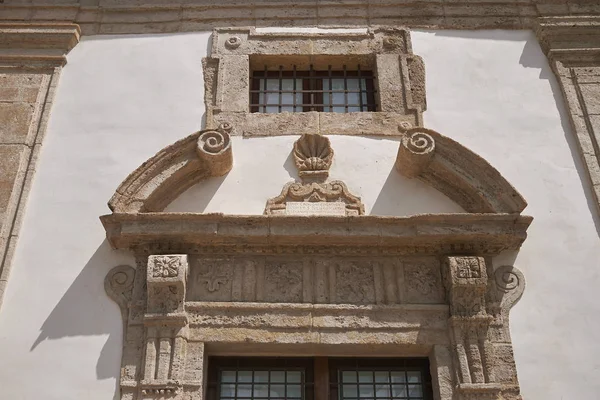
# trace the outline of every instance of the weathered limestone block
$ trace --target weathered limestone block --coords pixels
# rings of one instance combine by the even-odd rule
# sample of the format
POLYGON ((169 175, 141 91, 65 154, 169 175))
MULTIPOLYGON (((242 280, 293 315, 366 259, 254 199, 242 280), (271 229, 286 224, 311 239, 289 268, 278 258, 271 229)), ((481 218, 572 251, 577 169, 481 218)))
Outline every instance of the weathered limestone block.
POLYGON ((174 313, 183 313, 188 268, 187 255, 153 255, 148 257, 147 282, 148 313, 162 314, 166 315, 174 313))

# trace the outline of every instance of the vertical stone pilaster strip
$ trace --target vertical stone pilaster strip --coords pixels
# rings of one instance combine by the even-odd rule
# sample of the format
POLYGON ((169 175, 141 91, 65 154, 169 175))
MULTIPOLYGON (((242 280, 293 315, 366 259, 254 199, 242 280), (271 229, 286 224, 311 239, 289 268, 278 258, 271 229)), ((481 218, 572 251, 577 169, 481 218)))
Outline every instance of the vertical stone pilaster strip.
POLYGON ((14 119, 10 118, 1 121, 0 138, 0 169, 8 173, 0 174, 0 183, 8 192, 4 197, 8 201, 0 206, 0 285, 0 308, 3 299, 10 273, 11 266, 30 188, 32 183, 38 156, 44 136, 61 68, 66 62, 66 54, 78 43, 80 35, 79 27, 74 24, 58 24, 52 25, 31 23, 25 24, 0 23, 0 42, 8 52, 0 54, 0 76, 5 76, 3 86, 0 90, 0 98, 3 102, 0 115, 12 115, 14 119), (21 79, 25 76, 30 76, 31 80, 21 79))
POLYGON ((536 28, 536 33, 541 45, 558 80, 564 97, 580 155, 590 180, 593 199, 600 214, 600 16, 589 16, 587 17, 548 17, 539 19, 536 28))
POLYGON ((159 348, 158 347, 158 340, 156 334, 156 328, 151 327, 147 329, 146 338, 146 350, 145 355, 144 376, 144 380, 149 381, 153 381, 156 377, 156 365, 158 357, 159 348))

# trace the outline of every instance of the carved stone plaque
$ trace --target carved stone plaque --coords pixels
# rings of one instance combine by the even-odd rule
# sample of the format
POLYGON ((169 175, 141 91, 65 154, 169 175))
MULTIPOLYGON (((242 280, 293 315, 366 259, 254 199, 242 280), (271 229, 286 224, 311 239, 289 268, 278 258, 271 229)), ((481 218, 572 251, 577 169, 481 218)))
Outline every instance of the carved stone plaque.
POLYGON ((318 216, 346 216, 346 204, 341 202, 287 202, 286 207, 286 215, 318 216))

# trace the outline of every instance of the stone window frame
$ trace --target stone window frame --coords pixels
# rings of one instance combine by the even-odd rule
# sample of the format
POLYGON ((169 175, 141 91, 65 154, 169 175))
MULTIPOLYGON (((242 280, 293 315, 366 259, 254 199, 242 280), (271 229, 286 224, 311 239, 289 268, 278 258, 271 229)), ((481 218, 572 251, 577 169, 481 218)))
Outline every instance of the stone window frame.
POLYGON ((365 28, 364 32, 340 29, 322 32, 260 32, 251 27, 216 28, 213 33, 209 57, 203 59, 205 90, 206 127, 214 129, 223 123, 229 123, 239 128, 231 135, 256 136, 295 135, 309 133, 355 135, 399 135, 398 126, 408 127, 423 126, 423 112, 426 108, 424 64, 420 57, 413 54, 409 29, 390 27, 365 28), (362 112, 343 114, 328 112, 315 112, 264 114, 250 112, 250 97, 251 71, 255 65, 265 65, 306 66, 313 64, 316 68, 346 64, 350 67, 360 64, 361 68, 370 69, 375 73, 379 110, 372 112, 362 112))

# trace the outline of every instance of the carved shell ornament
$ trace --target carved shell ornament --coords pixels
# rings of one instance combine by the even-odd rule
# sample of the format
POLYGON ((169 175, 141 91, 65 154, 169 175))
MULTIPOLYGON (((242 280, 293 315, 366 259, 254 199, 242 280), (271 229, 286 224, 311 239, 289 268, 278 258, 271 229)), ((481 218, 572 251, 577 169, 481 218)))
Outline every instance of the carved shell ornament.
POLYGON ((330 145, 330 141, 327 137, 317 134, 303 134, 294 144, 293 154, 296 167, 298 168, 301 179, 305 177, 326 178, 328 175, 328 171, 332 163, 334 153, 330 145))

